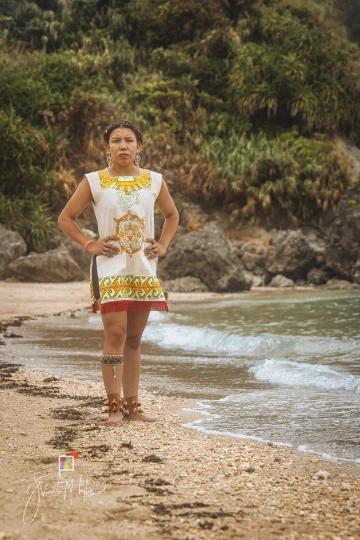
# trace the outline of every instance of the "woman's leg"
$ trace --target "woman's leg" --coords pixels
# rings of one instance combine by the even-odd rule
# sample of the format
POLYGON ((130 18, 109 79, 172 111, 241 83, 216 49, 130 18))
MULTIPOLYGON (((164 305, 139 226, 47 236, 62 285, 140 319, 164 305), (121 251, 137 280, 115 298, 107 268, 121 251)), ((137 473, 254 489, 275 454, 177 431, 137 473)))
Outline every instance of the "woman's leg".
MULTIPOLYGON (((103 355, 114 355, 123 356, 126 337, 127 315, 127 311, 119 311, 102 314, 102 318, 104 329, 104 344, 103 355)), ((106 365, 102 364, 102 374, 106 391, 108 396, 114 397, 118 403, 120 399, 123 371, 123 365, 115 365, 116 376, 114 379, 114 370, 112 365, 106 365)), ((110 411, 108 420, 104 423, 110 425, 117 424, 121 425, 123 422, 122 414, 119 410, 115 412, 110 411)))
POLYGON ((150 422, 156 421, 156 419, 150 417, 143 413, 132 413, 132 400, 137 401, 138 397, 141 362, 141 357, 140 344, 142 335, 147 323, 150 311, 128 311, 127 316, 127 332, 124 350, 123 366, 123 387, 124 397, 128 404, 128 408, 131 414, 127 415, 125 419, 132 420, 140 420, 150 422))

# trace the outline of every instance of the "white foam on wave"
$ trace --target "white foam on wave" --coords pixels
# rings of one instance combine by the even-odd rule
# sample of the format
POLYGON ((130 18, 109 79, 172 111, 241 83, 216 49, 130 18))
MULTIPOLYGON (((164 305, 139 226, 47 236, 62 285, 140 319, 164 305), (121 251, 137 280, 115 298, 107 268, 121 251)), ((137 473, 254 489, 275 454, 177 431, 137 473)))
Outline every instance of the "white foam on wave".
POLYGON ((250 372, 254 373, 257 380, 275 384, 295 386, 315 387, 328 390, 346 390, 360 393, 360 378, 353 375, 332 369, 329 366, 312 364, 303 362, 303 363, 293 361, 270 359, 266 359, 263 363, 249 368, 250 372))
POLYGON ((166 323, 161 325, 149 324, 146 328, 143 335, 143 340, 153 342, 165 349, 182 349, 190 352, 209 353, 240 356, 245 355, 255 355, 268 353, 270 351, 275 351, 287 344, 288 339, 283 337, 270 334, 254 335, 243 335, 214 329, 184 325, 166 323))
POLYGON ((237 332, 216 329, 207 327, 193 326, 171 322, 164 322, 160 319, 150 323, 145 329, 143 336, 143 341, 150 341, 165 349, 180 349, 186 352, 230 356, 265 357, 271 355, 286 357, 290 354, 298 356, 321 355, 340 354, 350 360, 357 356, 358 342, 353 339, 339 339, 332 337, 320 337, 284 335, 266 333, 247 335, 243 335, 237 332))

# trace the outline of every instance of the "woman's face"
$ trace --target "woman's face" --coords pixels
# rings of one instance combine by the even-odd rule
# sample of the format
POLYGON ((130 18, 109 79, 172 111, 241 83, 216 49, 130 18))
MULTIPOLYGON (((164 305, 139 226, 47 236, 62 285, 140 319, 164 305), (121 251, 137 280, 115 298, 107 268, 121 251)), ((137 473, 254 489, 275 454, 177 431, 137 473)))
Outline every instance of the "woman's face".
POLYGON ((128 128, 116 128, 110 133, 109 144, 105 144, 106 149, 109 151, 115 163, 124 166, 134 163, 135 154, 140 145, 138 145, 134 132, 128 128))

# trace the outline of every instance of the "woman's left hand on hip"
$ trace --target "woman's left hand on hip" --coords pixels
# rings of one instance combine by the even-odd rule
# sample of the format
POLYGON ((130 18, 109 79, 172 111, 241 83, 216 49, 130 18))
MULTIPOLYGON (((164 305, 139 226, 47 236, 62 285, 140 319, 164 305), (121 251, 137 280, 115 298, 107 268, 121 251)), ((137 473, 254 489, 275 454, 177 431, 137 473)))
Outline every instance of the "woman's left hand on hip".
POLYGON ((152 243, 144 249, 144 253, 147 258, 151 259, 162 256, 164 255, 167 249, 167 248, 153 239, 149 238, 148 238, 144 241, 152 243))

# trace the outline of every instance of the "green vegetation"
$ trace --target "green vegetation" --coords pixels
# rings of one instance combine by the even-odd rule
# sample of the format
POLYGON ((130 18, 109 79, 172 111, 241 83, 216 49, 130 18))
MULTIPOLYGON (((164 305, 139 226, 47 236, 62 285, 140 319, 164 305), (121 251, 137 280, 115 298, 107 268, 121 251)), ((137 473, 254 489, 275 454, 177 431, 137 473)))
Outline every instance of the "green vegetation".
POLYGON ((0 141, 2 149, 0 221, 23 234, 32 243, 40 242, 53 232, 54 218, 85 172, 104 167, 105 157, 101 135, 104 127, 118 117, 127 118, 140 125, 150 143, 143 150, 143 165, 162 171, 172 190, 208 206, 222 207, 234 223, 250 220, 276 225, 294 225, 302 221, 319 221, 326 210, 334 206, 351 182, 349 164, 337 151, 332 141, 332 134, 339 133, 360 146, 360 54, 360 0, 89 0, 3 0, 0 10, 1 53, 0 66, 0 141))

